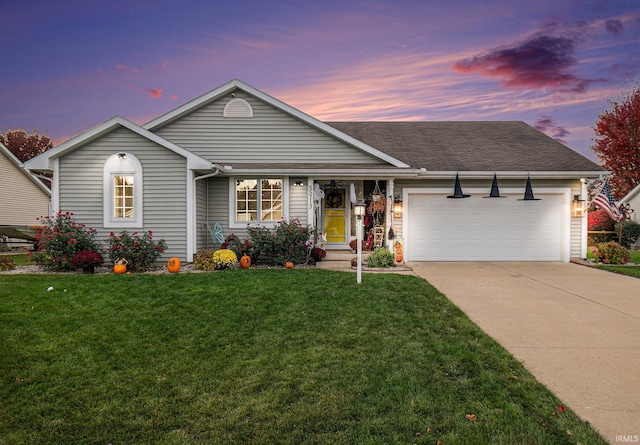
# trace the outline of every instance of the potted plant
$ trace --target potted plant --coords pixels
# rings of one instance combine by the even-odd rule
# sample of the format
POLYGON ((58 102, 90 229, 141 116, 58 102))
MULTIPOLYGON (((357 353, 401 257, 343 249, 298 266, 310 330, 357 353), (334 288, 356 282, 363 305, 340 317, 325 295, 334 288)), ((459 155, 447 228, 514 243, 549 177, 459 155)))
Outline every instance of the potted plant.
POLYGON ((95 270, 95 267, 100 265, 104 262, 102 255, 96 251, 90 250, 82 250, 73 257, 71 261, 72 265, 77 268, 82 268, 83 273, 93 274, 95 270))

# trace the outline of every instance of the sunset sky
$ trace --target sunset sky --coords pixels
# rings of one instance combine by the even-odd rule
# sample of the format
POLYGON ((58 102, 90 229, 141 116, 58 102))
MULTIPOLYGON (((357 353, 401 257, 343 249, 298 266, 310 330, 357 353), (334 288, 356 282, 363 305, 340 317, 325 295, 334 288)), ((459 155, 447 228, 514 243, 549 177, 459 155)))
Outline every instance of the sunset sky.
POLYGON ((0 47, 0 132, 15 128, 44 131, 58 143, 117 114, 141 124, 236 77, 320 120, 523 120, 592 159, 593 126, 610 99, 618 99, 640 81, 640 3, 636 0, 450 0, 444 1, 306 0, 110 1, 63 0, 45 1, 4 1, 1 8, 0 47))

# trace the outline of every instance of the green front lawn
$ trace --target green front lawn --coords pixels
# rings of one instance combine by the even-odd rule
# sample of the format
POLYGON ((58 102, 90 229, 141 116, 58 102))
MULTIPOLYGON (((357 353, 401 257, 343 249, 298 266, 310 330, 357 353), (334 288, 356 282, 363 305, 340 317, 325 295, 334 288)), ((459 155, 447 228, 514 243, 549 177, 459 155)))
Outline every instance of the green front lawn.
POLYGON ((600 265, 596 265, 597 268, 617 273, 634 277, 640 278, 640 266, 616 266, 600 265))
MULTIPOLYGON (((595 266, 600 269, 606 270, 612 272, 630 276, 640 278, 640 266, 629 266, 625 265, 617 266, 599 264, 595 266)), ((640 251, 629 251, 631 258, 630 263, 640 264, 640 251)), ((595 258, 591 252, 588 252, 588 258, 595 258)))
POLYGON ((307 269, 239 269, 214 273, 165 275, 0 275, 0 443, 23 444, 79 443, 120 444, 254 443, 429 444, 605 444, 604 440, 527 372, 525 368, 425 281, 412 276, 365 274, 360 286, 352 273, 307 269))

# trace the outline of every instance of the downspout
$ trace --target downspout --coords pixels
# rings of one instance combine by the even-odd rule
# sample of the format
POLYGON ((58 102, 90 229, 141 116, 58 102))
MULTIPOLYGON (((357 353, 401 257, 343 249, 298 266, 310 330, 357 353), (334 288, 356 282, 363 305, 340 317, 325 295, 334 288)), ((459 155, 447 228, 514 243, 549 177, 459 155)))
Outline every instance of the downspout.
MULTIPOLYGON (((194 177, 194 184, 198 181, 203 179, 207 179, 215 176, 221 173, 222 169, 219 165, 214 165, 215 172, 207 174, 200 176, 194 177)), ((206 189, 206 222, 209 223, 209 189, 207 184, 206 189)), ((197 241, 196 236, 194 236, 193 243, 193 251, 195 252, 197 245, 197 241)), ((194 228, 194 235, 197 234, 197 227, 195 227, 197 224, 195 217, 193 222, 194 228)), ((207 235, 206 240, 206 244, 207 250, 209 247, 209 235, 207 235)))

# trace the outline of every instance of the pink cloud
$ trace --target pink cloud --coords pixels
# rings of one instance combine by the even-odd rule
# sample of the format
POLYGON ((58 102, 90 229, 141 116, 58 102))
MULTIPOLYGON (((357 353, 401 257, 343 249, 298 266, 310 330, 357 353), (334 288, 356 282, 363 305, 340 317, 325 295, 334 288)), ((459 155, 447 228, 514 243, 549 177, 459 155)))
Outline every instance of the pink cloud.
POLYGON ((537 129, 545 133, 561 143, 567 144, 566 137, 570 135, 570 131, 563 127, 557 124, 552 117, 548 116, 541 116, 536 122, 533 126, 537 129))
POLYGON ((163 93, 163 89, 144 89, 144 91, 146 91, 149 97, 153 99, 157 99, 162 98, 163 93))
POLYGON ((570 69, 577 63, 574 57, 576 42, 573 38, 538 34, 516 45, 493 49, 484 54, 465 59, 454 64, 453 69, 458 72, 464 74, 477 73, 488 77, 499 78, 503 86, 509 88, 546 89, 555 92, 583 93, 593 82, 599 82, 603 80, 590 80, 570 73, 570 69))
POLYGON ((116 67, 117 70, 124 71, 129 71, 135 74, 141 74, 143 71, 137 68, 131 67, 121 64, 117 64, 116 67))

